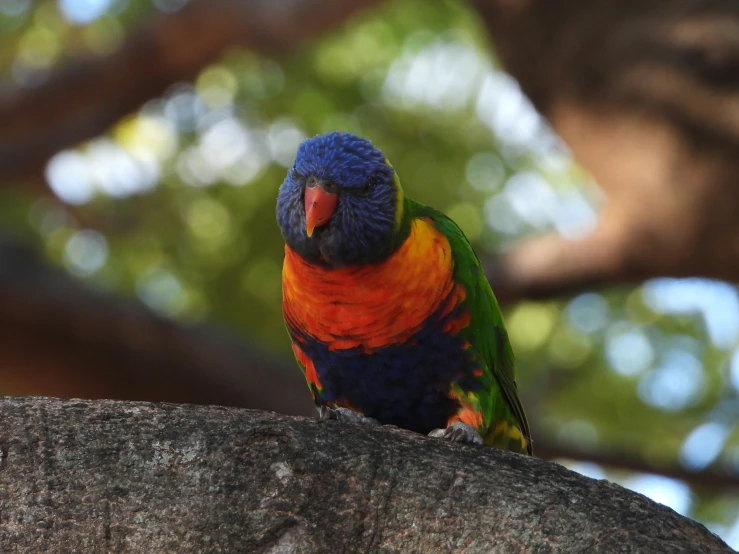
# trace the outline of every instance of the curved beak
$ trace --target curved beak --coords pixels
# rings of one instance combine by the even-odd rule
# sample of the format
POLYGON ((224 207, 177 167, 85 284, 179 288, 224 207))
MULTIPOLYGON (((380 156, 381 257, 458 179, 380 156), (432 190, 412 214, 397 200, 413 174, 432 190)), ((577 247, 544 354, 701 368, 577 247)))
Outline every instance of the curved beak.
POLYGON ((304 196, 306 220, 306 234, 311 237, 315 228, 327 224, 335 211, 338 201, 337 193, 327 192, 325 188, 327 182, 320 180, 316 180, 314 186, 306 186, 304 196))

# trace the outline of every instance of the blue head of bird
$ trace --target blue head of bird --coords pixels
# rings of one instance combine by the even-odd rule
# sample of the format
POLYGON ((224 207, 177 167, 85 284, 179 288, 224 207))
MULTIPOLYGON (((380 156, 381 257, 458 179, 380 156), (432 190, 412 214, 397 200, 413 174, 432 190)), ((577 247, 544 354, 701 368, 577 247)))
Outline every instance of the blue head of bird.
POLYGON ((279 190, 277 205, 277 219, 283 236, 288 246, 309 262, 334 267, 375 263, 389 255, 397 243, 401 228, 403 194, 394 170, 381 152, 368 140, 349 133, 332 132, 307 139, 299 146, 295 160, 279 190))

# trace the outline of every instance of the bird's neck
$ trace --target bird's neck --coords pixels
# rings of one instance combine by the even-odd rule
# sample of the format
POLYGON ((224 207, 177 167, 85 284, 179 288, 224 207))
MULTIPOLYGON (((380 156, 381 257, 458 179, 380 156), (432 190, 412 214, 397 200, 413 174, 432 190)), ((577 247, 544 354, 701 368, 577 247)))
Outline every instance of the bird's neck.
POLYGON ((314 338, 331 345, 336 349, 354 348, 360 346, 367 350, 406 340, 433 314, 443 312, 447 303, 452 307, 461 300, 455 296, 464 295, 464 290, 456 286, 453 277, 453 262, 449 243, 429 219, 414 219, 407 237, 394 253, 381 263, 355 267, 329 268, 309 263, 287 246, 283 271, 283 309, 289 325, 305 330, 314 338))

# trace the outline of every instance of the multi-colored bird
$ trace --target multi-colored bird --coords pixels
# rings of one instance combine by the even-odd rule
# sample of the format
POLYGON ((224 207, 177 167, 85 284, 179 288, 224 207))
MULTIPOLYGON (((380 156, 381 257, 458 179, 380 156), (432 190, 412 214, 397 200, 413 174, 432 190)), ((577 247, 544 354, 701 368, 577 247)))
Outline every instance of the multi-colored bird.
POLYGON ((532 453, 529 428, 514 381, 514 361, 501 313, 478 259, 459 227, 443 214, 404 196, 397 174, 379 149, 367 140, 348 133, 334 132, 308 139, 300 145, 295 161, 280 188, 276 216, 286 243, 283 273, 283 312, 295 354, 322 418, 380 422, 455 441, 489 445, 526 453, 532 453))

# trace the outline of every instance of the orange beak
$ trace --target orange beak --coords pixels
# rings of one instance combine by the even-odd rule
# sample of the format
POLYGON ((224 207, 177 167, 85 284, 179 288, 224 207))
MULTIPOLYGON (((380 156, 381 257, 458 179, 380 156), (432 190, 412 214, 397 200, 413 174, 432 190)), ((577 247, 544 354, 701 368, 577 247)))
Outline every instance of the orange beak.
POLYGON ((315 228, 327 224, 331 218, 336 208, 338 201, 338 194, 326 192, 324 188, 319 184, 311 187, 306 187, 304 196, 306 219, 306 232, 308 237, 311 237, 315 228))

